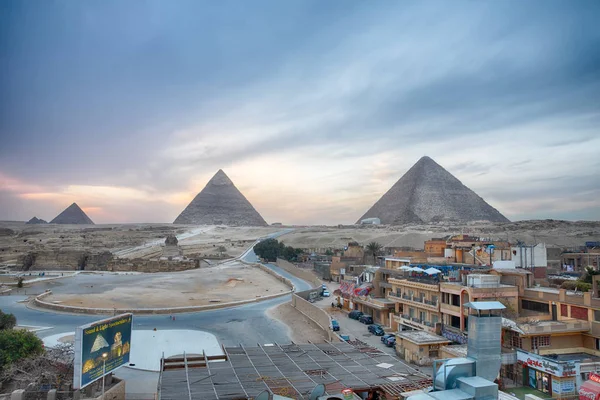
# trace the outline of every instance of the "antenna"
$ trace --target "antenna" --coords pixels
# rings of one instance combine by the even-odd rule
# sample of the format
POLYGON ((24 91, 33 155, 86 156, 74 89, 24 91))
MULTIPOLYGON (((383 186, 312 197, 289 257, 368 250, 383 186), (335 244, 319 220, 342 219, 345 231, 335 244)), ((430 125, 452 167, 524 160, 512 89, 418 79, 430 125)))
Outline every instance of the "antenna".
POLYGON ((309 395, 309 400, 317 400, 317 399, 325 394, 325 385, 323 384, 318 384, 311 392, 310 397, 309 395))
POLYGON ((273 395, 270 391, 266 390, 265 390, 259 394, 255 397, 255 400, 271 400, 273 399, 273 395))

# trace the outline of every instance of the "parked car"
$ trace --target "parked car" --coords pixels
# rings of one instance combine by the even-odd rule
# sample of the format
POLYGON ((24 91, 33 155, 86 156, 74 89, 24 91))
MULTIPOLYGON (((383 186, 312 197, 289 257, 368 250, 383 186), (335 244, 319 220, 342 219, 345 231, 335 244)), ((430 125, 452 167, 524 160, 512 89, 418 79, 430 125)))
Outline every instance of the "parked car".
POLYGON ((333 332, 334 331, 339 331, 340 329, 339 323, 335 320, 332 320, 331 323, 333 332))
POLYGON ((323 290, 327 290, 327 286, 323 283, 321 286, 321 287, 323 290))
POLYGON ((374 324, 368 326, 368 331, 372 333, 377 336, 382 336, 386 333, 385 332, 381 326, 374 324))
POLYGON ((385 342, 385 340, 391 337, 394 337, 394 334, 385 334, 380 338, 381 342, 385 342))
POLYGON ((373 324, 373 320, 372 316, 364 314, 359 318, 359 322, 363 323, 364 324, 373 324))
POLYGON ((387 347, 391 347, 395 346, 396 341, 396 337, 394 336, 385 340, 384 343, 387 347))
POLYGON ((359 319, 363 314, 362 312, 357 310, 352 310, 348 315, 348 317, 352 319, 359 320, 359 319))
POLYGON ((330 297, 330 292, 327 290, 323 290, 322 295, 324 297, 330 297))

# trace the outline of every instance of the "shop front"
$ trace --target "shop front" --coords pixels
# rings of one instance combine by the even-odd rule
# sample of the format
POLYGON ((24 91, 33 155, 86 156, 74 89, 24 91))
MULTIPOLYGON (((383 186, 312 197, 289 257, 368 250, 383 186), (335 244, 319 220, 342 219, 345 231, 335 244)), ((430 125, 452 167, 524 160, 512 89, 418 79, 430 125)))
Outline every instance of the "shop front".
POLYGON ((578 365, 571 362, 560 362, 535 354, 519 350, 517 350, 517 363, 522 369, 523 384, 555 398, 570 397, 576 395, 577 378, 578 372, 578 365))
POLYGON ((578 393, 580 400, 600 400, 600 375, 593 373, 591 373, 588 380, 583 383, 579 389, 578 393))

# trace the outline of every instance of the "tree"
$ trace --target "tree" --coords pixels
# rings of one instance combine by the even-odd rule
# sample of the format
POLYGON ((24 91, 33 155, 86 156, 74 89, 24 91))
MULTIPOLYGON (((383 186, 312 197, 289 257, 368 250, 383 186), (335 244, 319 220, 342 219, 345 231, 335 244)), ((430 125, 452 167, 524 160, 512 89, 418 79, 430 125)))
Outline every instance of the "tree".
POLYGON ((279 242, 275 239, 266 239, 257 244, 254 248, 254 252, 261 258, 265 259, 269 261, 276 261, 276 260, 280 253, 280 246, 279 242))
POLYGON ((30 356, 42 353, 44 349, 42 341, 32 332, 24 330, 17 330, 12 329, 8 330, 0 330, 0 369, 3 369, 12 363, 30 356))
POLYGON ((24 277, 23 279, 23 277, 19 277, 17 283, 17 287, 19 288, 23 288, 24 277))
POLYGON ((377 255, 382 251, 383 246, 377 242, 374 241, 369 243, 366 247, 367 251, 373 256, 374 265, 376 265, 377 264, 376 259, 377 255))
POLYGON ((593 276, 600 274, 600 271, 595 270, 592 266, 586 266, 585 269, 585 274, 581 280, 586 283, 592 284, 593 280, 593 276))
POLYGON ((221 257, 223 256, 223 252, 224 253, 228 250, 223 246, 222 245, 218 247, 217 251, 219 252, 221 257))
POLYGON ((334 253, 329 249, 328 248, 325 252, 325 255, 330 256, 332 256, 334 253))
POLYGON ((12 314, 8 313, 10 314, 3 313, 0 309, 0 330, 4 330, 13 329, 16 324, 16 317, 12 314))

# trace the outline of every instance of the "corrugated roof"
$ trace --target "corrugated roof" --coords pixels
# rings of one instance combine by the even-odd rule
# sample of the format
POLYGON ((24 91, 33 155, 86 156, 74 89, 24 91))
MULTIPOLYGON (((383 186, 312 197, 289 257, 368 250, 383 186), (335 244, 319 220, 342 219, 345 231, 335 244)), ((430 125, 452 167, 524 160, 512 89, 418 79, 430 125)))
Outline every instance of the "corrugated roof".
POLYGON ((270 346, 224 348, 225 355, 224 360, 185 365, 178 368, 163 368, 160 380, 161 400, 199 399, 204 400, 241 399, 252 398, 267 389, 275 394, 300 399, 307 398, 314 387, 318 384, 324 384, 328 394, 338 393, 345 388, 380 388, 391 395, 431 386, 432 382, 429 377, 400 362, 393 357, 380 351, 366 352, 362 346, 355 346, 345 342, 339 343, 274 345, 270 346))

